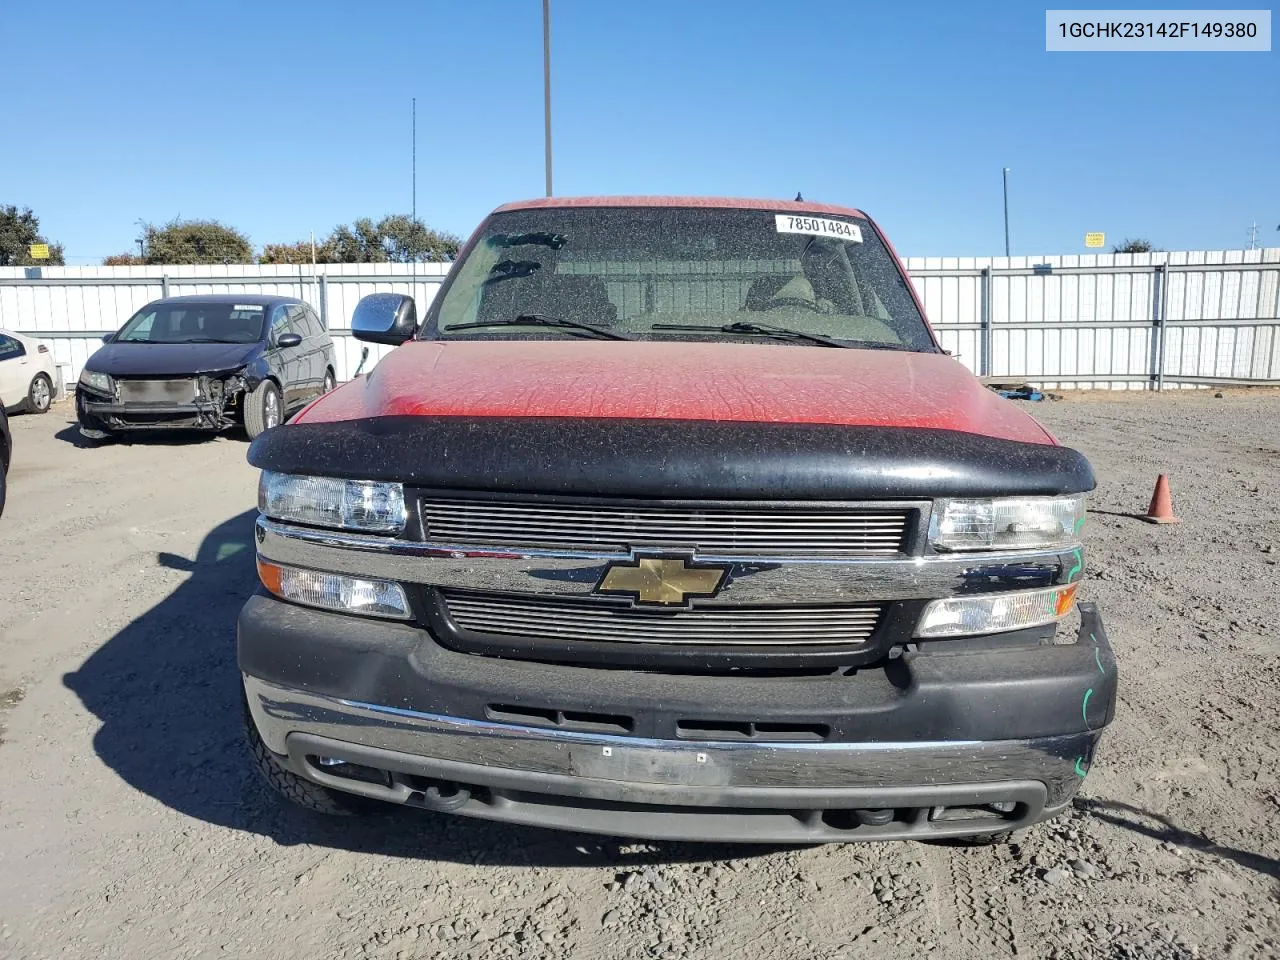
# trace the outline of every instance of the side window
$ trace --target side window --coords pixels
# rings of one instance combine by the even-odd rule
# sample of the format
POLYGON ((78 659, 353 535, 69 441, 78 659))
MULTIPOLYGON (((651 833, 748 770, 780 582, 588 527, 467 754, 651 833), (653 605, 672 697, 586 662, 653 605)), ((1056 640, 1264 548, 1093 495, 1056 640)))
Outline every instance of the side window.
POLYGON ((289 330, 298 334, 305 339, 313 334, 310 330, 302 307, 295 305, 288 306, 289 324, 289 330))
POLYGON ((19 341, 14 338, 3 335, 0 335, 0 361, 15 359, 25 355, 25 347, 19 341))
POLYGON ((326 332, 324 325, 313 309, 308 306, 304 306, 304 312, 307 318, 313 333, 320 336, 326 332))
POLYGON ((273 312, 270 328, 270 337, 272 344, 278 336, 282 334, 290 331, 289 317, 286 306, 277 306, 273 312))

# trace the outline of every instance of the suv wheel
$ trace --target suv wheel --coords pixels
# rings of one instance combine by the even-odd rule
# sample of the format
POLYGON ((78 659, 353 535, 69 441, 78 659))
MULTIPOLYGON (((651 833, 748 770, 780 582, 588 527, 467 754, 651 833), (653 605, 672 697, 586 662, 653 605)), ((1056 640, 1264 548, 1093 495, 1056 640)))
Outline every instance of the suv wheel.
POLYGON ((77 393, 75 404, 80 435, 92 444, 96 444, 113 438, 113 434, 102 421, 90 415, 83 409, 81 396, 77 393))
POLYGON ((246 430, 250 439, 255 438, 266 430, 279 425, 283 419, 283 404, 279 388, 271 380, 264 380, 244 397, 244 414, 246 430))
POLYGON ((48 375, 44 373, 40 373, 32 380, 28 390, 27 403, 27 408, 29 412, 40 414, 47 413, 51 406, 53 395, 52 383, 48 375))
POLYGON ((246 738, 256 770, 273 790, 293 803, 313 812, 334 816, 351 816, 370 812, 375 802, 367 798, 341 793, 312 782, 282 767, 261 737, 251 716, 242 691, 242 713, 246 738))
POLYGON ((1011 841, 1013 834, 1013 830, 1007 830, 994 833, 984 834, 977 834, 947 838, 938 842, 947 845, 962 847, 979 847, 1000 845, 1011 841))

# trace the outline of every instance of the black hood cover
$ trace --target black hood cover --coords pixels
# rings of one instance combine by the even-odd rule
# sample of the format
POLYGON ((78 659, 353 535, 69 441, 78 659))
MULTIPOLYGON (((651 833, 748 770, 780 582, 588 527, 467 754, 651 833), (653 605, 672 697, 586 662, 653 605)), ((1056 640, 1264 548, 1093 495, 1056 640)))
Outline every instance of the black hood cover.
POLYGON ((248 460, 255 467, 290 473, 398 481, 436 489, 670 499, 907 499, 955 496, 1054 495, 1092 490, 1096 482, 1089 464, 1079 452, 1062 446, 1026 443, 940 429, 640 419, 492 418, 391 416, 339 422, 289 424, 266 431, 249 446, 248 460))
POLYGON ((93 354, 85 365, 86 369, 115 376, 161 377, 190 375, 233 370, 248 363, 261 349, 260 343, 191 343, 185 344, 130 342, 106 344, 93 354))

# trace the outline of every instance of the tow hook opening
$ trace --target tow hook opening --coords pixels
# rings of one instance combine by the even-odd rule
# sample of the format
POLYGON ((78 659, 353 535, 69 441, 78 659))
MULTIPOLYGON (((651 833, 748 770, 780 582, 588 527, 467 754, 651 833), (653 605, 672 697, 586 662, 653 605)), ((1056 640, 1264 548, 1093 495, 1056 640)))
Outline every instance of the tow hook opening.
POLYGON ((392 782, 390 774, 386 771, 328 756, 313 755, 307 757, 308 763, 326 775, 351 780, 378 785, 389 788, 392 782))
POLYGON ((1002 820, 1018 819, 1018 804, 1012 801, 1000 801, 983 804, 931 807, 929 818, 931 822, 1002 820))
POLYGON ((862 826, 879 827, 888 825, 896 821, 911 822, 914 818, 915 810, 911 808, 860 808, 858 809, 832 809, 823 811, 821 819, 826 826, 839 830, 855 830, 862 826))
POLYGON ((979 824, 1019 820, 1028 815, 1029 809, 1026 804, 1010 800, 979 804, 925 807, 834 809, 822 810, 821 821, 826 827, 836 830, 853 832, 863 828, 881 828, 896 823, 927 825, 960 822, 979 824))
POLYGON ((405 782, 413 790, 407 802, 433 811, 444 812, 455 810, 467 805, 472 800, 472 791, 470 787, 453 781, 439 780, 416 776, 405 776, 405 782))

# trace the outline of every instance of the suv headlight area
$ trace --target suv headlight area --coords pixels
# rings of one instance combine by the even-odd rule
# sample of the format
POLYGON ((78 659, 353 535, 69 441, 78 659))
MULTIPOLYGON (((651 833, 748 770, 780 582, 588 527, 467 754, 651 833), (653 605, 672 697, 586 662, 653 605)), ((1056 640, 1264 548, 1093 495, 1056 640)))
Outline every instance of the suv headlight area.
POLYGON ((263 471, 259 482, 258 503, 260 513, 271 519, 320 527, 384 534, 398 534, 405 529, 406 515, 402 483, 306 476, 263 471))
POLYGON ((79 379, 79 383, 89 389, 108 396, 114 396, 115 386, 113 378, 107 374, 86 369, 81 372, 79 379))
POLYGON ((1064 496, 976 499, 940 499, 935 501, 929 527, 929 543, 939 551, 1007 550, 1058 548, 1077 544, 1085 516, 1085 495, 1081 493, 1064 496))

